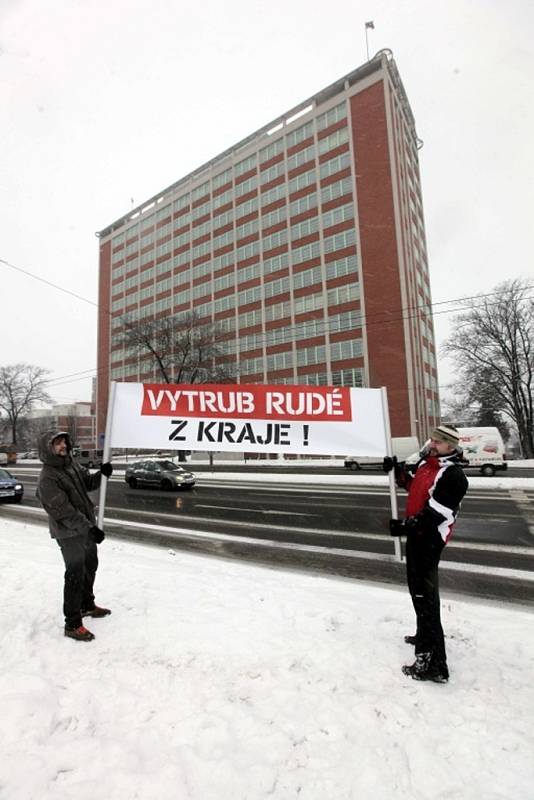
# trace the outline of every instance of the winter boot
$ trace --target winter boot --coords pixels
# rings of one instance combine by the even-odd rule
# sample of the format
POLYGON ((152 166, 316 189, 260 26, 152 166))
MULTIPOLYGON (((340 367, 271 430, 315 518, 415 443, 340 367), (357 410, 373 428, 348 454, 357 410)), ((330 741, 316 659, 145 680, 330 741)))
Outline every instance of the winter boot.
POLYGON ((416 661, 411 665, 406 665, 401 668, 404 674, 411 677, 416 680, 429 680, 439 683, 447 683, 449 676, 446 664, 437 662, 432 657, 433 653, 420 653, 416 655, 416 661))
POLYGON ((82 616, 89 616, 95 618, 99 618, 104 617, 111 614, 111 610, 106 608, 98 607, 96 605, 89 609, 85 609, 81 611, 82 616))
POLYGON ((414 635, 405 635, 404 638, 404 642, 407 644, 415 646, 416 642, 416 636, 414 635))
POLYGON ((64 634, 68 637, 80 641, 90 641, 95 638, 94 634, 93 634, 82 625, 76 628, 65 628, 64 634))

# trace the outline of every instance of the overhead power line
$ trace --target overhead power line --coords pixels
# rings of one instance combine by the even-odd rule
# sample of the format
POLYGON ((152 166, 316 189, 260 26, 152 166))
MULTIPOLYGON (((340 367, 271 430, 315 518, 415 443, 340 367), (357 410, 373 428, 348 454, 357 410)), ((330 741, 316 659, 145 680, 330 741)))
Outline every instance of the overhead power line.
MULTIPOLYGON (((470 301, 479 301, 496 296, 502 296, 502 291, 495 291, 475 295, 471 295, 430 303, 425 302, 415 305, 400 307, 397 312, 378 312, 374 314, 360 315, 360 327, 367 327, 382 326, 411 320, 418 317, 420 312, 432 317, 444 314, 457 313, 466 310, 464 305, 470 301), (431 310, 440 306, 458 304, 465 304, 457 308, 438 310, 431 310)), ((111 309, 101 307, 96 302, 13 264, 5 259, 0 258, 0 263, 12 269, 79 300, 95 307, 112 317, 111 309)), ((50 386, 54 385, 58 386, 80 381, 85 379, 83 375, 90 377, 94 374, 106 370, 95 368, 58 377, 45 382, 50 386), (72 381, 64 380, 72 377, 76 379, 72 381)), ((342 333, 353 328, 353 326, 345 326, 334 329, 332 324, 326 321, 317 335, 342 333)), ((288 343, 283 341, 268 344, 264 334, 258 340, 258 349, 265 346, 288 343)), ((472 303, 470 308, 475 308, 476 304, 472 303)), ((296 327, 306 323, 297 323, 296 327)), ((534 287, 527 285, 528 290, 534 287)), ((496 305, 499 301, 489 305, 496 305)), ((528 294, 527 299, 532 298, 528 294)))

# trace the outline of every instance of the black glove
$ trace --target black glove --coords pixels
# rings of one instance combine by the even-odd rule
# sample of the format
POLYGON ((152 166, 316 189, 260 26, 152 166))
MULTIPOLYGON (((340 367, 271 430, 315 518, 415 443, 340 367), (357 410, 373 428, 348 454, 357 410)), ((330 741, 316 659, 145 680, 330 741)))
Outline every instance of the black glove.
POLYGON ((383 463, 382 467, 384 472, 387 473, 394 469, 398 466, 398 462, 396 456, 391 457, 387 456, 383 458, 383 463))
POLYGON ((106 477, 107 479, 111 476, 113 472, 113 468, 111 463, 109 462, 105 462, 107 463, 103 463, 100 467, 100 473, 106 477))
POLYGON ((417 531, 419 527, 421 520, 419 515, 415 516, 409 517, 404 520, 404 526, 407 533, 417 531))
POLYGON ((105 538, 105 532, 96 526, 91 526, 89 533, 95 543, 100 544, 105 538))
POLYGON ((405 521, 397 519, 390 519, 389 523, 390 535, 396 537, 406 534, 405 525, 405 521))

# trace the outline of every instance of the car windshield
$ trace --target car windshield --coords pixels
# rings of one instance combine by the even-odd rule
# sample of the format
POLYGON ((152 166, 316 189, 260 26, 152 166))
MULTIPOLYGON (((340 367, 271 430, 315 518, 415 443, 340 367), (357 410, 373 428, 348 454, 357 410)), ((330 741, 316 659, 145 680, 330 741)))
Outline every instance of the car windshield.
POLYGON ((158 461, 157 464, 160 468, 166 471, 183 471, 183 468, 177 465, 171 461, 166 460, 164 461, 158 461))
POLYGON ((6 470, 2 469, 0 469, 0 479, 11 479, 12 477, 10 473, 6 470))

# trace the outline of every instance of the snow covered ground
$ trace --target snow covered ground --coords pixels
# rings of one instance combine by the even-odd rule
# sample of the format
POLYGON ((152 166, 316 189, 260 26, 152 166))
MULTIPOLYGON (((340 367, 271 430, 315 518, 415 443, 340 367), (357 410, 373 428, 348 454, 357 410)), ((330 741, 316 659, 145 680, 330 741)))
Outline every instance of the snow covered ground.
POLYGON ((402 675, 400 665, 412 661, 412 649, 402 642, 403 634, 412 632, 413 614, 406 590, 216 560, 107 539, 100 548, 101 568, 97 577, 97 600, 113 609, 111 618, 87 621, 97 638, 92 643, 78 643, 63 637, 60 604, 63 570, 59 551, 44 527, 0 517, 0 535, 3 563, 0 587, 0 666, 3 678, 0 689, 0 797, 4 800, 255 800, 262 798, 314 800, 532 800, 534 793, 534 612, 527 607, 501 606, 444 596, 442 605, 452 680, 446 685, 418 683, 402 675))

